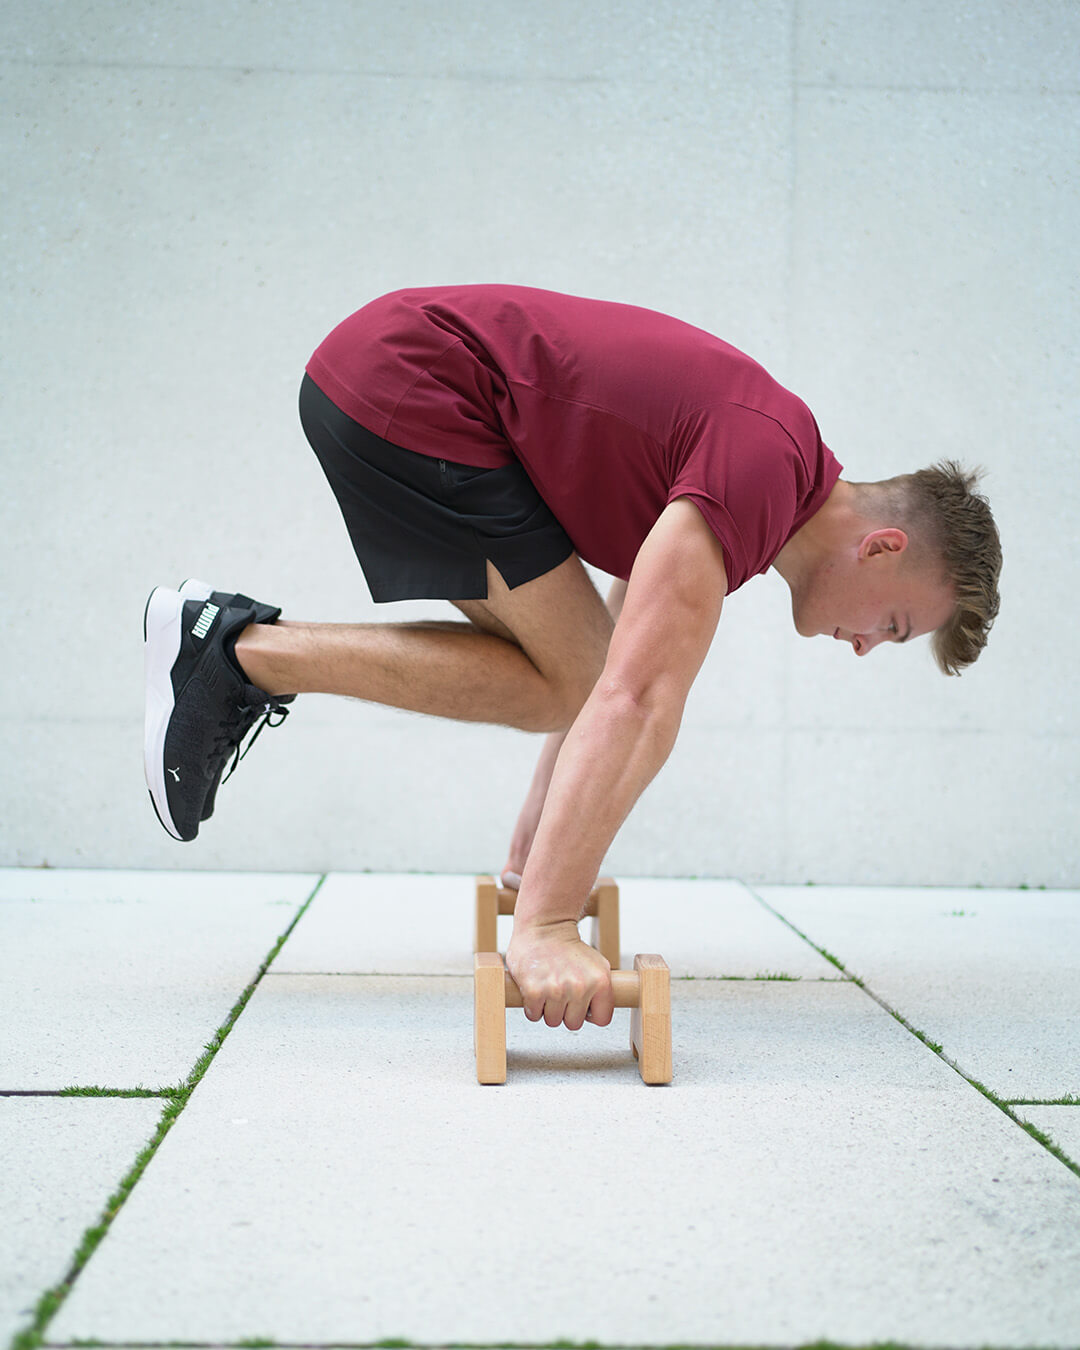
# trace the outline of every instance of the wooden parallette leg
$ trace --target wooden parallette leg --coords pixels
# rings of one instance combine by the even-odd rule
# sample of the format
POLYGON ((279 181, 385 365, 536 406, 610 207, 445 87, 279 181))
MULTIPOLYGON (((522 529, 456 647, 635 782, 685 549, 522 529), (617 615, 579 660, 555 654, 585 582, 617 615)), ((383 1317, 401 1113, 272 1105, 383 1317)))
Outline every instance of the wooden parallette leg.
POLYGON ((474 955, 474 1044, 478 1082, 485 1084, 500 1084, 506 1081, 506 1066, 505 969, 501 956, 496 952, 479 952, 474 955))
MULTIPOLYGON (((613 879, 605 877, 599 879, 588 899, 583 917, 592 917, 591 944, 604 955, 614 971, 620 967, 619 888, 613 879)), ((499 915, 513 915, 518 892, 502 887, 490 874, 476 877, 474 952, 497 952, 497 920, 499 915)))
MULTIPOLYGON (((670 1083, 672 1075, 669 968, 658 955, 637 955, 633 971, 612 971, 616 1008, 631 1008, 631 1044, 643 1082, 652 1085, 670 1083)), ((506 970, 501 956, 494 952, 479 952, 474 955, 474 1040, 478 1083, 499 1084, 506 1082, 506 1008, 524 1006, 520 990, 506 970)))
POLYGON ((638 999, 632 1006, 630 1037, 631 1050, 638 1062, 642 1078, 647 1083, 669 1083, 672 1076, 670 993, 670 970, 661 956, 653 954, 637 954, 634 960, 634 971, 638 979, 638 999))
POLYGON ((585 912, 586 916, 592 918, 590 942, 608 961, 613 971, 619 969, 621 961, 620 943, 619 892, 615 881, 611 877, 601 877, 590 895, 585 912))
POLYGON ((492 876, 477 876, 476 882, 474 952, 498 952, 497 933, 497 921, 499 913, 499 898, 501 889, 492 876))

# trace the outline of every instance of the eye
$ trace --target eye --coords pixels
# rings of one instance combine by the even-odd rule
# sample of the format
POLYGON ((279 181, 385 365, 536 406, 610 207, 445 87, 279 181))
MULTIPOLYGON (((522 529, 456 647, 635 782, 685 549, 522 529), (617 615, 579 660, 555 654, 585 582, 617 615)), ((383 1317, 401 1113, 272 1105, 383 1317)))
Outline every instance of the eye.
POLYGON ((895 620, 890 624, 888 631, 891 635, 896 636, 898 633, 898 626, 895 620))

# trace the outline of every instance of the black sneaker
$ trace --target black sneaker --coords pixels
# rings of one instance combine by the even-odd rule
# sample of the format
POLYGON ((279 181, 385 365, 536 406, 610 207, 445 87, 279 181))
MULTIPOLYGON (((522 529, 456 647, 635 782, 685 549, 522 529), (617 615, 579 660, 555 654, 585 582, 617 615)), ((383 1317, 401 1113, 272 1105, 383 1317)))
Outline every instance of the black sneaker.
MULTIPOLYGON (((209 600, 223 608, 255 608, 255 622, 274 623, 280 613, 280 609, 260 603, 242 594, 216 591, 207 583, 194 579, 188 579, 179 587, 179 593, 186 600, 209 600)), ((210 787, 201 815, 203 821, 210 818, 215 807, 216 795, 225 767, 225 761, 223 761, 210 787)), ((250 713, 250 719, 241 731, 241 740, 260 713, 253 709, 250 713)), ((292 702, 295 695, 279 696, 276 702, 280 705, 292 702)))
POLYGON ((265 621, 275 621, 280 611, 262 605, 220 605, 212 597, 191 598, 162 586, 151 592, 145 612, 146 676, 145 767, 152 803, 163 826, 177 840, 193 840, 230 755, 238 763, 242 739, 259 717, 264 717, 255 735, 268 723, 277 726, 289 710, 282 705, 289 700, 268 695, 247 682, 231 653, 232 640, 262 613, 265 621))

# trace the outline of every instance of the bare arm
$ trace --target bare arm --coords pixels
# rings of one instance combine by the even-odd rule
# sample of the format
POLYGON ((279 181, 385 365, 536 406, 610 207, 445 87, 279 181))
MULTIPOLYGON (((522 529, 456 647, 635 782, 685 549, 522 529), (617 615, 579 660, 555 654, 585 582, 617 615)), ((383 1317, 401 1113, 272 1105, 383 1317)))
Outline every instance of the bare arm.
POLYGON ((588 1014, 599 1024, 610 1022, 613 1002, 607 961, 580 941, 576 925, 608 847, 633 805, 668 757, 677 735, 687 694, 711 644, 727 587, 721 548, 692 501, 680 498, 666 508, 638 553, 602 675, 559 751, 532 850, 523 877, 507 961, 523 993, 527 1016, 576 1029, 588 1014))
MULTIPOLYGON (((507 861, 501 873, 504 884, 518 886, 536 834, 556 762, 567 735, 566 730, 550 734, 546 737, 524 802, 513 831, 507 861)), ((614 579, 605 602, 614 622, 618 620, 627 589, 627 582, 620 579, 614 579)))

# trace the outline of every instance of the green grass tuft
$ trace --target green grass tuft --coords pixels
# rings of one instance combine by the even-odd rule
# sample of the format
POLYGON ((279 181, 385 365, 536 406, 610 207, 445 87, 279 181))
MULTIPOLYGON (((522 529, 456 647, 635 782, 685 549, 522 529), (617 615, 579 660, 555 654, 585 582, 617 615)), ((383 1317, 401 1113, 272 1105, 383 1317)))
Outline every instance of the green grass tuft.
MULTIPOLYGON (((1045 1148, 1069 1166, 1072 1161, 1058 1147, 1050 1136, 1028 1121, 1021 1119, 1017 1121, 1023 1129, 1045 1148)), ((1077 1170, 1073 1164, 1073 1170, 1077 1170)))
POLYGON ((139 1087, 129 1089, 113 1088, 106 1088, 98 1086, 72 1086, 61 1090, 55 1095, 67 1097, 149 1099, 154 1098, 167 1098, 176 1096, 180 1088, 150 1089, 139 1087))
POLYGON ((1053 1106, 1057 1105, 1068 1106, 1080 1106, 1080 1095, 1067 1094, 1053 1099, 1010 1099, 1006 1104, 1012 1106, 1016 1105, 1039 1106, 1053 1106))

